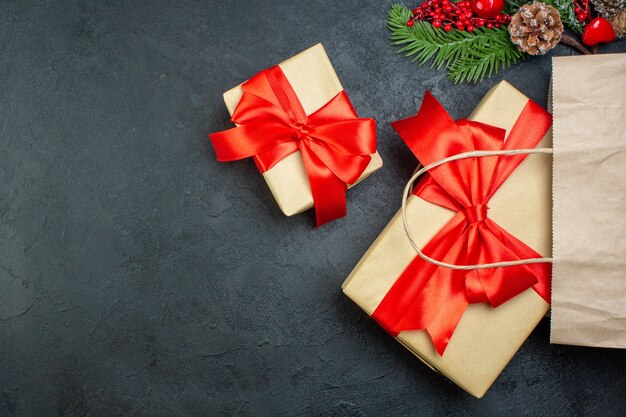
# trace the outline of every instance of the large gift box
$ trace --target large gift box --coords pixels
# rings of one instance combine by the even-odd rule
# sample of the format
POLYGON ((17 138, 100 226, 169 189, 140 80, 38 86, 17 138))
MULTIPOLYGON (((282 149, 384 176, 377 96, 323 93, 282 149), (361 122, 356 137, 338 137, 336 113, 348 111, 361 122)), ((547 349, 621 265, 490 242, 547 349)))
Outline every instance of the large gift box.
POLYGON ((322 45, 318 44, 267 70, 224 93, 224 101, 238 128, 210 135, 219 160, 226 161, 252 156, 283 213, 289 216, 305 211, 315 205, 318 225, 345 215, 345 189, 361 181, 383 166, 382 160, 375 148, 375 124, 373 120, 358 118, 322 45))
MULTIPOLYGON (((417 256, 408 239, 399 211, 380 234, 343 284, 343 291, 400 342, 430 367, 444 375, 474 396, 481 398, 549 309, 550 263, 464 271, 438 267, 417 256)), ((414 241, 426 255, 447 263, 469 265, 551 256, 551 157, 547 155, 518 155, 464 159, 434 168, 420 180, 407 202, 406 213, 414 241)), ((394 123, 394 127, 424 165, 449 156, 477 149, 491 150, 541 147, 551 147, 550 115, 508 83, 502 82, 486 94, 468 120, 453 121, 437 101, 428 92, 419 113, 414 117, 394 123)))

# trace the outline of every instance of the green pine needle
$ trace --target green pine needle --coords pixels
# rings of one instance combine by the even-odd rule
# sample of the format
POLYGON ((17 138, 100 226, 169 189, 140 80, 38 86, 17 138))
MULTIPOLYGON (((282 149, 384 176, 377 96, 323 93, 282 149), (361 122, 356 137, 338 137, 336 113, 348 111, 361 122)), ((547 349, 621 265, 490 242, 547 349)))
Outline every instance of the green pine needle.
POLYGON ((454 83, 481 81, 484 77, 496 74, 498 70, 510 66, 524 55, 511 43, 507 28, 492 29, 480 28, 471 33, 454 29, 449 32, 434 27, 428 22, 416 21, 412 27, 407 26, 406 22, 412 17, 410 10, 402 5, 393 5, 388 14, 388 25, 391 35, 392 46, 401 46, 397 52, 411 58, 411 62, 418 62, 420 66, 432 59, 431 68, 447 68, 449 76, 454 83))

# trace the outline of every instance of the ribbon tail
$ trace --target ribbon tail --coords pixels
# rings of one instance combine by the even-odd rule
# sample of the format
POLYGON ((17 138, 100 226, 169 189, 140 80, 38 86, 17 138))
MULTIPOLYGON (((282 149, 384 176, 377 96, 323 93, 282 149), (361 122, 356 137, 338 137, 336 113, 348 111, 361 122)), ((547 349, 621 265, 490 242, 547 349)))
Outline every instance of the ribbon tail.
MULTIPOLYGON (((386 331, 395 337, 402 331, 418 330, 422 329, 428 332, 439 354, 443 353, 467 305, 462 275, 455 271, 439 267, 416 256, 389 290, 375 311, 372 316, 386 331)), ((466 226, 462 215, 458 214, 422 249, 424 253, 431 257, 449 262, 457 262, 464 246, 466 226)))
POLYGON ((301 142, 300 148, 308 178, 313 198, 316 216, 316 226, 318 227, 331 221, 345 216, 347 212, 346 203, 346 192, 347 188, 346 184, 333 173, 306 145, 301 142))
MULTIPOLYGON (((457 271, 450 274, 454 278, 450 278, 447 273, 442 273, 440 268, 437 274, 443 279, 452 281, 453 290, 451 294, 446 297, 442 292, 435 290, 431 291, 439 300, 431 300, 431 304, 437 304, 438 313, 436 317, 431 320, 425 328, 433 341, 434 346, 441 357, 443 355, 457 327, 457 326, 469 304, 463 292, 464 285, 462 279, 462 274, 457 271)), ((437 277, 432 278, 432 285, 436 288, 441 280, 437 277)))
POLYGON ((464 275, 462 271, 453 271, 437 267, 418 297, 416 297, 410 307, 392 332, 396 334, 403 330, 422 329, 428 333, 439 355, 443 355, 462 316, 469 304, 465 296, 464 275))

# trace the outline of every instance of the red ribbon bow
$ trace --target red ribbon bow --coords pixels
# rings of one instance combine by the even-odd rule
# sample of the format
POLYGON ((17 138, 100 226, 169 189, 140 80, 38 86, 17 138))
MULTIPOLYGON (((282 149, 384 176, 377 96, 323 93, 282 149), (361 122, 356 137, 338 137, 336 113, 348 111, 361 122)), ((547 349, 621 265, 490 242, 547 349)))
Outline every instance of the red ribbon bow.
POLYGON ((232 121, 240 126, 210 135, 218 161, 232 161, 253 156, 260 171, 265 172, 288 155, 300 150, 311 188, 318 226, 346 215, 346 188, 359 178, 371 160, 370 154, 376 152, 375 129, 374 119, 359 119, 346 94, 343 90, 317 111, 307 116, 299 100, 280 67, 276 66, 256 75, 242 85, 243 95, 232 116, 232 121))
MULTIPOLYGON (((458 323, 468 304, 488 302, 495 308, 531 287, 549 304, 551 264, 536 264, 465 271, 439 267, 416 256, 393 285, 372 316, 390 333, 395 336, 402 331, 424 329, 430 335, 439 354, 443 354, 458 323)), ((422 251, 432 258, 455 264, 480 264, 540 257, 542 256, 505 230, 488 217, 488 202, 501 185, 524 159, 526 155, 463 159, 436 167, 420 181, 412 193, 427 201, 456 211, 456 215, 426 244, 422 251)), ((436 99, 428 91, 417 115, 391 124, 422 164, 426 165, 449 156, 474 150, 503 150, 535 147, 550 128, 551 116, 537 104, 529 100, 505 141, 506 131, 493 126, 466 120, 454 121, 436 99)))

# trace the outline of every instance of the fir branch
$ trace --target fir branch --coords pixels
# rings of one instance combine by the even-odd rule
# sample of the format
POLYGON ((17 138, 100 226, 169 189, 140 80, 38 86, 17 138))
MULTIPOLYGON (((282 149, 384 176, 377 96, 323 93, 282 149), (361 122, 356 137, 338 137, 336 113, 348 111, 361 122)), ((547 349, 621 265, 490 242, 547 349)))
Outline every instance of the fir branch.
POLYGON ((498 72, 498 70, 509 66, 522 57, 522 53, 511 43, 507 28, 492 29, 480 28, 473 32, 461 31, 454 29, 449 32, 435 28, 428 22, 416 21, 412 27, 407 26, 406 22, 412 17, 410 10, 402 5, 394 5, 389 12, 388 19, 388 27, 392 34, 391 39, 393 46, 402 46, 397 52, 411 58, 411 62, 418 62, 421 66, 432 59, 431 68, 447 68, 449 76, 454 83, 481 81, 485 76, 490 76, 498 72))
POLYGON ((527 0, 505 0, 505 5, 503 11, 507 14, 512 15, 517 12, 522 5, 529 3, 529 1, 527 0))
MULTIPOLYGON (((524 55, 515 47, 499 47, 493 46, 485 52, 477 51, 471 51, 467 54, 454 62, 449 68, 449 75, 453 82, 457 83, 465 81, 474 82, 480 81, 486 76, 490 77, 499 71, 517 62, 524 55)), ((495 38, 493 43, 497 45, 497 41, 503 44, 509 43, 508 31, 500 29, 498 35, 499 40, 495 38)))
MULTIPOLYGON (((553 4, 548 2, 551 0, 504 0, 505 4, 503 11, 505 13, 511 15, 515 14, 523 5, 534 3, 532 2, 538 1, 552 5, 553 4)), ((566 0, 559 0, 564 1, 566 0)))

